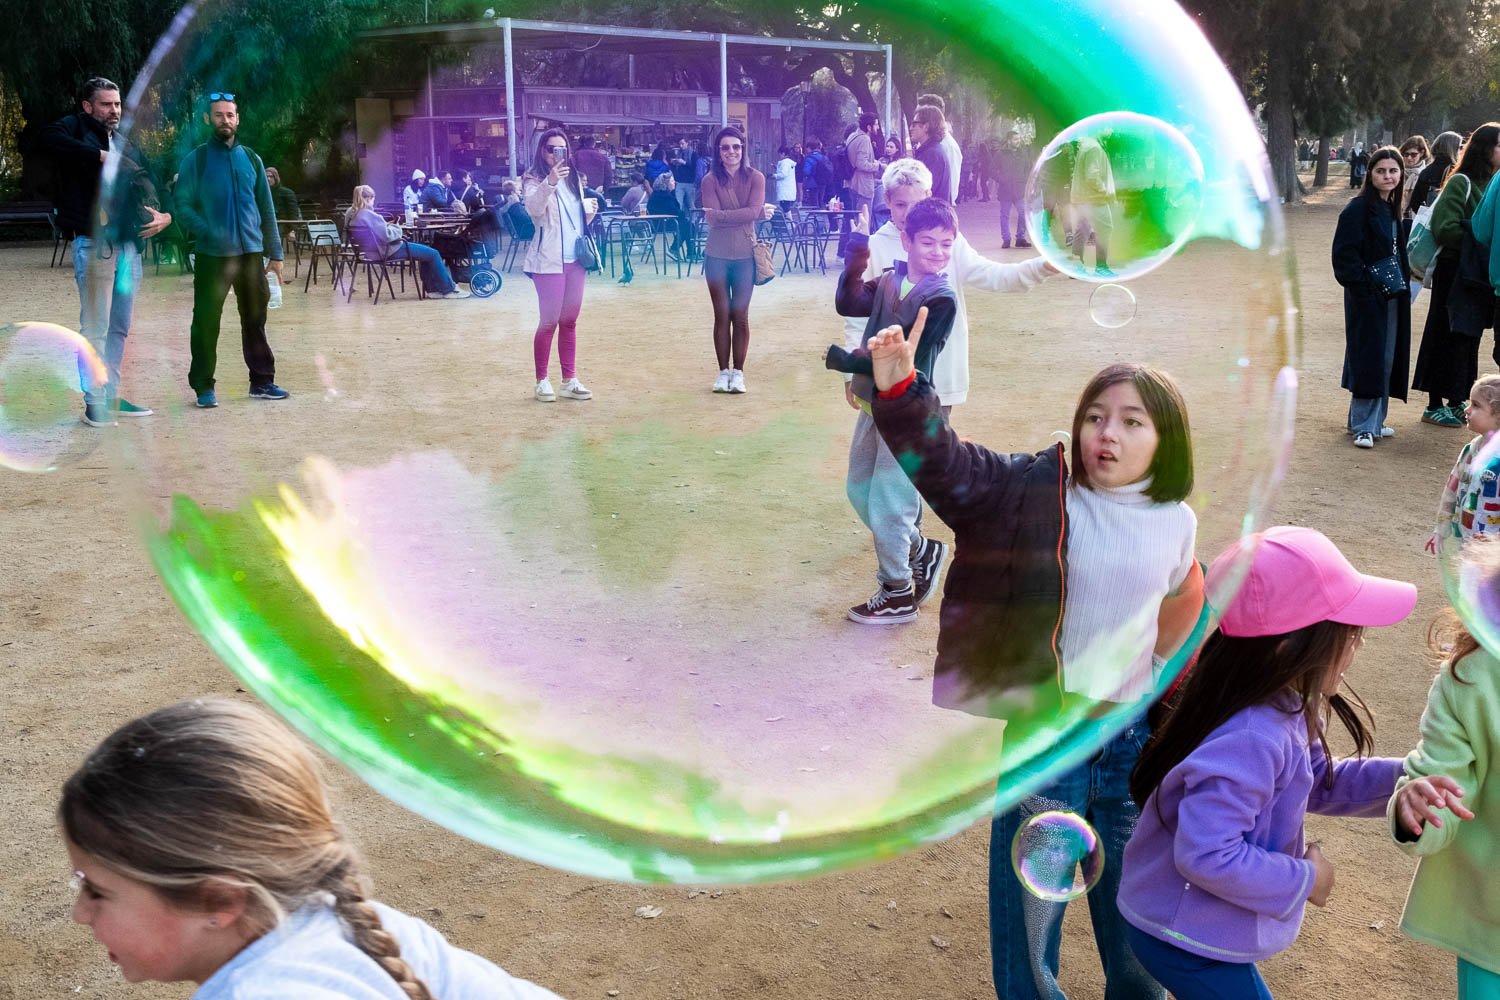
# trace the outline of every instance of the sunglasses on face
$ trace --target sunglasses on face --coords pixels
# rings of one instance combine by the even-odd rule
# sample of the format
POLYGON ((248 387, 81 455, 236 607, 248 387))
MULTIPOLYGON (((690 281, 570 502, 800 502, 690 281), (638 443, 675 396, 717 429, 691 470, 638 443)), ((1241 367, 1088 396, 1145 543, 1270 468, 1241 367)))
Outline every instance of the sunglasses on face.
POLYGON ((548 152, 554 155, 563 155, 567 153, 567 147, 564 145, 552 145, 545 147, 548 152))
POLYGON ((743 146, 740 144, 724 144, 719 147, 720 152, 737 152, 742 150, 743 146))

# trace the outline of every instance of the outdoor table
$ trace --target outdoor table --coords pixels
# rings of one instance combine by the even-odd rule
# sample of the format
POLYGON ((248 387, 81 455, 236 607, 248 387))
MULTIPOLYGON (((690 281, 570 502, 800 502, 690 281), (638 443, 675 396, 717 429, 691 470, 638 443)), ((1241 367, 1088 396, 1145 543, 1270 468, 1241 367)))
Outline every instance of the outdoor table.
POLYGON ((805 235, 818 237, 820 268, 826 268, 826 249, 828 240, 843 231, 844 227, 851 224, 861 214, 857 209, 842 209, 838 210, 801 208, 797 210, 800 217, 804 218, 815 227, 814 231, 805 235), (819 217, 822 217, 822 226, 818 227, 819 217), (846 217, 849 221, 845 224, 846 217))
POLYGON ((420 223, 410 224, 402 223, 400 227, 405 238, 413 242, 429 244, 430 240, 425 234, 458 234, 468 227, 469 221, 466 216, 443 218, 437 218, 422 216, 420 223))
MULTIPOLYGON (((671 238, 678 234, 679 215, 671 214, 628 215, 623 214, 604 218, 606 245, 618 245, 624 252, 624 243, 620 238, 622 233, 631 222, 650 223, 652 245, 659 237, 661 241, 661 253, 652 255, 656 258, 654 267, 658 267, 664 276, 667 272, 668 252, 671 238), (659 226, 658 222, 671 222, 671 227, 659 226)), ((611 276, 614 276, 614 255, 610 253, 611 276)), ((683 261, 677 260, 679 278, 683 261)))

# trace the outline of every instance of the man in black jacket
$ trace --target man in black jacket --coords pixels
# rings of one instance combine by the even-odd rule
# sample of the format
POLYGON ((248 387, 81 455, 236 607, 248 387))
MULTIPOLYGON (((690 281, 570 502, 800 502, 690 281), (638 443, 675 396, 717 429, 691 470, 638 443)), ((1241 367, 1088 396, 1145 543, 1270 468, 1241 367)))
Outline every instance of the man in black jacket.
POLYGON ((120 369, 132 317, 134 293, 141 280, 141 254, 145 240, 156 235, 173 222, 170 214, 158 211, 158 197, 139 153, 117 130, 123 109, 118 85, 98 76, 85 83, 80 96, 82 110, 48 125, 39 136, 40 147, 52 158, 56 169, 54 206, 60 228, 73 242, 74 273, 81 300, 80 328, 103 362, 108 382, 100 383, 88 364, 80 360, 80 376, 85 394, 84 422, 95 428, 115 424, 115 416, 144 417, 153 412, 119 397, 120 369), (101 178, 108 166, 112 172, 106 204, 100 204, 101 178))

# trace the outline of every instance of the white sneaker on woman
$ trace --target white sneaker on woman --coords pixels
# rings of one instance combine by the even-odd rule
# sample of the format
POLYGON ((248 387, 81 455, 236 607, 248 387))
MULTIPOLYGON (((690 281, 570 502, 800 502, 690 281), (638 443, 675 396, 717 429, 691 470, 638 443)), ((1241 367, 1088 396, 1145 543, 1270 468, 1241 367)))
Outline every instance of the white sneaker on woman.
POLYGON ((586 400, 591 399, 593 393, 576 378, 565 380, 560 393, 563 398, 577 400, 586 400))
POLYGON ((728 369, 723 369, 718 375, 713 386, 713 392, 718 393, 725 393, 730 391, 731 371, 728 369))
POLYGON ((747 391, 743 372, 740 370, 731 370, 728 388, 727 392, 738 394, 742 394, 747 391))
POLYGON ((557 397, 549 379, 544 378, 538 381, 535 390, 535 397, 538 401, 542 401, 546 402, 555 401, 557 397))

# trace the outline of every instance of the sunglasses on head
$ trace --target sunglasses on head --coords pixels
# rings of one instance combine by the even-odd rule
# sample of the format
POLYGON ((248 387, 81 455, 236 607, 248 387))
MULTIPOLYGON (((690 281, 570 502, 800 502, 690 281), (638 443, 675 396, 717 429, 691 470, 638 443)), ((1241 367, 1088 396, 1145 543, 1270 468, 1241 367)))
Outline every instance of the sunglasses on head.
POLYGON ((234 93, 224 92, 213 92, 207 95, 209 103, 224 101, 237 102, 237 98, 234 93))

